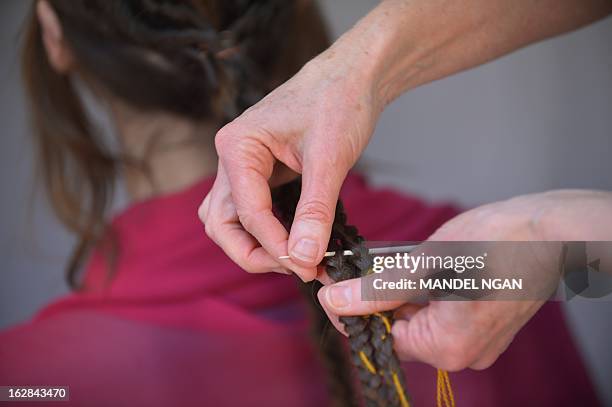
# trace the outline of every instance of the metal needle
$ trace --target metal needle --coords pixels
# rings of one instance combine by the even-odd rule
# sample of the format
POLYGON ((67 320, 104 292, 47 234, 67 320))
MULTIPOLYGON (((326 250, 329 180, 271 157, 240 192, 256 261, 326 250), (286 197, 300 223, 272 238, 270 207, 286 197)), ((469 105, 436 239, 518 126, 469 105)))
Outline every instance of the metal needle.
MULTIPOLYGON (((397 246, 387 247, 371 248, 368 250, 370 254, 385 254, 403 252, 410 252, 419 245, 406 245, 404 246, 397 246)), ((334 251, 328 251, 330 252, 325 252, 324 257, 330 257, 335 255, 337 253, 334 251)), ((345 250, 342 255, 349 256, 355 254, 350 250, 345 250)), ((280 256, 279 259, 288 259, 291 257, 286 255, 284 256, 280 256)))

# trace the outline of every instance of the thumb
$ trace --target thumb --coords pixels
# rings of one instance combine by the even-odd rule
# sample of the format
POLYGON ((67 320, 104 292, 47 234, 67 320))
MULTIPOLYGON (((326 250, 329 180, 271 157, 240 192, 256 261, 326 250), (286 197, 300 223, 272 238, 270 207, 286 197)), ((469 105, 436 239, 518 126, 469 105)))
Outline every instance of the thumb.
POLYGON ((323 166, 320 162, 305 163, 303 168, 301 196, 297 207, 288 242, 289 254, 296 264, 307 267, 315 267, 320 263, 328 244, 334 219, 336 206, 341 186, 348 171, 336 168, 327 164, 323 166))
POLYGON ((383 291, 376 291, 372 293, 380 296, 366 300, 362 299, 362 286, 369 285, 371 280, 374 275, 370 275, 361 278, 351 279, 343 281, 330 285, 322 287, 318 293, 318 297, 321 304, 330 312, 336 315, 342 316, 368 315, 378 312, 391 310, 395 309, 404 304, 405 300, 397 300, 386 298, 383 291))

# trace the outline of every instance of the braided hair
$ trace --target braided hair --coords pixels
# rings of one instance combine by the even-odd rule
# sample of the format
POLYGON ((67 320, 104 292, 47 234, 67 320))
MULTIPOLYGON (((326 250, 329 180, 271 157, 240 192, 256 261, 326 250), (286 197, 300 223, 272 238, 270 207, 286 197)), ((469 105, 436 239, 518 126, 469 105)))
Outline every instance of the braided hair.
POLYGON ((81 71, 102 84, 118 96, 143 109, 161 109, 199 119, 223 117, 229 121, 263 96, 268 89, 261 81, 267 61, 274 61, 273 54, 285 46, 281 30, 286 27, 293 8, 294 1, 270 0, 264 2, 252 0, 230 1, 223 3, 219 1, 118 0, 51 0, 60 20, 71 49, 78 55, 77 63, 82 67, 81 71), (263 47, 265 43, 274 44, 274 47, 263 47))
MULTIPOLYGON (((340 317, 340 322, 344 324, 349 340, 351 360, 357 371, 365 406, 410 406, 406 391, 405 380, 400 363, 393 349, 393 338, 391 334, 391 327, 393 319, 392 312, 385 312, 367 316, 340 317)), ((338 201, 336 208, 328 250, 337 253, 325 263, 327 274, 336 282, 364 276, 371 272, 372 260, 364 241, 354 226, 348 224, 342 201, 338 201), (353 256, 343 256, 342 252, 347 249, 353 252, 353 256)), ((287 227, 291 224, 299 198, 300 181, 298 180, 275 190, 273 197, 277 211, 287 227)), ((347 390, 351 385, 351 381, 346 376, 347 372, 330 371, 332 388, 335 394, 353 394, 347 390), (342 385, 345 391, 338 389, 342 385)), ((322 351, 327 360, 336 361, 340 358, 336 353, 339 348, 329 349, 323 346, 322 351)), ((354 400, 344 398, 342 405, 353 405, 354 400)), ((334 337, 333 341, 339 341, 334 337)))

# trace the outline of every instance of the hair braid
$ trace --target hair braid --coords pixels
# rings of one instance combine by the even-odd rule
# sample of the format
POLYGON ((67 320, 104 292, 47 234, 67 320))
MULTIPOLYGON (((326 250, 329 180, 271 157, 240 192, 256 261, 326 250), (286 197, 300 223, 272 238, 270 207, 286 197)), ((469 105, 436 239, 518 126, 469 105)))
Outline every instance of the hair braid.
POLYGON ((167 109, 199 119, 210 117, 221 118, 221 122, 231 120, 262 97, 269 91, 265 69, 284 46, 287 26, 295 15, 296 10, 295 1, 281 0, 258 1, 254 0, 230 1, 224 4, 199 0, 125 0, 121 1, 93 0, 87 1, 51 0, 64 28, 68 42, 78 56, 78 61, 85 72, 96 78, 113 92, 138 106, 167 109), (114 75, 118 70, 122 72, 122 76, 114 75), (106 56, 113 53, 113 59, 106 56))
POLYGON ((351 407, 357 405, 355 392, 352 383, 352 376, 350 372, 351 367, 346 354, 346 347, 341 334, 331 326, 328 319, 316 297, 316 292, 321 288, 321 284, 317 281, 298 285, 307 299, 310 309, 312 341, 319 353, 322 362, 327 372, 327 384, 330 397, 330 405, 336 407, 351 407))
POLYGON ((177 23, 184 23, 186 27, 194 26, 205 27, 207 24, 200 14, 194 12, 194 8, 185 3, 179 3, 156 0, 141 0, 141 4, 152 14, 158 15, 160 18, 164 19, 168 18, 177 23))
MULTIPOLYGON (((358 369, 364 396, 367 405, 378 406, 404 406, 408 405, 407 395, 405 389, 403 373, 398 359, 393 349, 393 339, 391 333, 392 313, 386 312, 368 316, 354 317, 341 317, 340 321, 345 325, 351 345, 352 356, 353 362, 358 369)), ((333 224, 329 250, 333 250, 337 253, 327 261, 326 268, 328 275, 336 281, 340 281, 364 276, 371 272, 372 259, 365 245, 365 241, 354 226, 347 224, 347 217, 341 202, 339 201, 336 208, 335 220, 333 224), (353 252, 353 256, 343 256, 342 251, 348 249, 353 252)))
MULTIPOLYGON (((352 361, 357 370, 364 400, 367 406, 410 406, 400 363, 393 349, 393 339, 391 334, 392 312, 386 312, 365 316, 340 317, 340 320, 344 325, 348 334, 352 361)), ((342 202, 338 201, 328 249, 337 253, 326 261, 326 271, 333 280, 340 281, 367 275, 371 270, 372 260, 364 241, 355 227, 347 223, 347 218, 342 202), (342 251, 348 249, 353 252, 353 256, 343 256, 342 251)), ((277 190, 274 195, 275 203, 281 217, 286 225, 290 224, 295 214, 295 207, 299 198, 300 182, 296 181, 277 190)))
MULTIPOLYGON (((317 282, 304 284, 299 282, 300 289, 307 299, 311 309, 311 318, 313 342, 320 351, 323 363, 327 371, 327 384, 331 398, 330 405, 341 407, 348 407, 357 405, 351 372, 342 336, 334 329, 329 329, 329 322, 317 299, 315 294, 322 285, 317 282)), ((277 214, 286 227, 289 227, 293 220, 300 193, 301 182, 297 180, 277 188, 273 192, 273 201, 277 214)))

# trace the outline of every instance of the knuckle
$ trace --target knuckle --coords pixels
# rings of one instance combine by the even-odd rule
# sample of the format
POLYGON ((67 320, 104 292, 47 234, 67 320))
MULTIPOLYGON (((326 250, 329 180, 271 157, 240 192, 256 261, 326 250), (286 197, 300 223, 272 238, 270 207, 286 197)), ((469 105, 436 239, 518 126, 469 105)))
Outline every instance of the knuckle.
POLYGON ((205 222, 204 225, 204 227, 206 235, 214 241, 215 241, 215 231, 213 225, 209 222, 205 222))
POLYGON ((439 368, 446 370, 450 372, 460 371, 468 367, 469 363, 467 359, 464 355, 450 354, 446 354, 442 356, 439 364, 439 368))
POLYGON ((215 147, 219 155, 225 155, 230 149, 234 132, 229 123, 218 131, 215 137, 215 147))
POLYGON ((325 224, 331 224, 334 219, 334 210, 326 203, 320 200, 311 200, 297 207, 297 216, 301 219, 314 221, 325 224))
POLYGON ((258 271, 252 268, 247 266, 243 265, 241 267, 243 271, 247 272, 249 274, 258 274, 258 271))
POLYGON ((252 251, 240 254, 236 261, 242 269, 248 273, 253 274, 259 274, 271 271, 271 270, 266 268, 262 265, 258 264, 253 260, 252 255, 253 257, 253 252, 252 251))
MULTIPOLYGON (((246 265, 243 265, 243 270, 250 274, 261 274, 265 271, 264 270, 250 266, 246 265)), ((247 261, 246 258, 245 261, 247 261)))
POLYGON ((243 227, 248 231, 252 231, 255 224, 256 223, 257 215, 247 212, 240 211, 238 215, 239 220, 243 227))
POLYGON ((208 211, 208 205, 206 201, 199 206, 198 211, 198 216, 201 222, 205 224, 206 224, 206 222, 208 211))
POLYGON ((215 145, 218 155, 223 161, 229 173, 231 170, 243 172, 247 171, 259 174, 268 179, 272 174, 274 167, 275 160, 273 155, 265 141, 260 138, 257 134, 240 135, 232 130, 232 134, 228 136, 218 135, 215 141, 215 145))
POLYGON ((497 359, 497 357, 486 357, 474 363, 470 366, 471 369, 478 370, 483 370, 487 369, 493 365, 497 359))
POLYGON ((445 346, 444 352, 440 353, 439 367, 448 371, 459 371, 468 367, 471 363, 470 352, 470 348, 465 340, 452 341, 448 346, 445 346))

